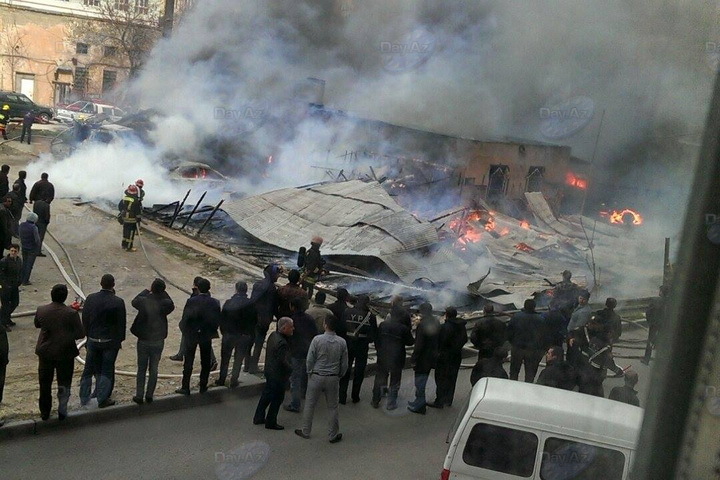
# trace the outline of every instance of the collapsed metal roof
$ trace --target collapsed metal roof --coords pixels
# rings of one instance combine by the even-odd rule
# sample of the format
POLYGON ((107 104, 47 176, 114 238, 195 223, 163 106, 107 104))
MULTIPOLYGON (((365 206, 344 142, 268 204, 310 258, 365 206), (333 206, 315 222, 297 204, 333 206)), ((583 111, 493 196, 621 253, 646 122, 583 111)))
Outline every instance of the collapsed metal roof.
POLYGON ((420 220, 397 204, 377 182, 351 181, 277 190, 250 197, 228 201, 223 206, 223 210, 244 230, 259 240, 286 250, 295 251, 301 246, 307 246, 312 236, 319 235, 323 237, 323 255, 369 256, 381 259, 403 282, 411 284, 422 277, 438 284, 448 281, 467 270, 467 265, 459 258, 451 247, 440 244, 436 228, 428 222, 420 220))

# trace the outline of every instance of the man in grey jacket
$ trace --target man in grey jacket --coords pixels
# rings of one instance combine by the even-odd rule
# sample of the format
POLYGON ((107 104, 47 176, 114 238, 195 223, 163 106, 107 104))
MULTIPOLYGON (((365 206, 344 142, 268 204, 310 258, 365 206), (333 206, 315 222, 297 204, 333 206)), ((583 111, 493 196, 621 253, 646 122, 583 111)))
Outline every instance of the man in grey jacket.
POLYGON ((339 386, 340 378, 344 376, 348 368, 348 353, 346 341, 335 333, 337 329, 339 320, 335 317, 329 317, 325 322, 325 333, 314 337, 310 345, 307 357, 307 371, 309 375, 306 398, 303 414, 303 424, 302 429, 296 429, 294 433, 307 440, 310 436, 315 407, 321 393, 325 394, 327 406, 330 411, 330 419, 328 436, 330 443, 338 443, 342 438, 342 433, 339 433, 338 405, 339 401, 339 386))

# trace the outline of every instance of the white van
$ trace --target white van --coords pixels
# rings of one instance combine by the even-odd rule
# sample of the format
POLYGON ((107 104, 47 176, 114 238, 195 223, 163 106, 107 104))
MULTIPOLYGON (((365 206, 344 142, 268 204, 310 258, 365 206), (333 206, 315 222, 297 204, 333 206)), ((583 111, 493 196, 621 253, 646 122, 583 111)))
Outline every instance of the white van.
POLYGON ((527 479, 556 480, 627 480, 633 459, 644 412, 641 408, 595 396, 517 381, 493 378, 483 378, 476 383, 469 397, 467 407, 461 412, 449 436, 451 439, 440 480, 459 479, 481 479, 504 480, 527 479))

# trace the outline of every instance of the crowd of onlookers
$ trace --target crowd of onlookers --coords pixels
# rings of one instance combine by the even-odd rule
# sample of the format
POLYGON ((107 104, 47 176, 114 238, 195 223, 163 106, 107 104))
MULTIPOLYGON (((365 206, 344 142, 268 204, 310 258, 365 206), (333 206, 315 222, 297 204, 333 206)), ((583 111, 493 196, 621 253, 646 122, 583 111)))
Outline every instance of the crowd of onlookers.
MULTIPOLYGON (((240 371, 258 373, 262 365, 266 382, 253 421, 273 430, 283 429, 277 419, 289 383, 291 400, 283 407, 290 412, 303 413, 303 427, 294 433, 306 439, 310 434, 314 409, 319 397, 324 396, 331 411, 330 442, 340 441, 338 404, 359 402, 371 344, 376 348, 377 360, 370 404, 378 409, 384 397, 386 410, 397 409, 402 372, 406 365, 407 347, 414 346, 409 360, 414 372, 415 398, 406 406, 412 413, 425 414, 427 407, 440 408, 452 405, 464 347, 468 340, 468 326, 454 307, 447 307, 441 320, 429 303, 421 304, 414 318, 401 297, 394 297, 387 315, 378 320, 367 295, 352 296, 345 288, 335 292, 336 301, 326 306, 326 294, 319 290, 312 300, 298 270, 290 270, 286 285, 276 285, 283 268, 274 264, 264 268, 264 279, 255 283, 249 296, 247 282, 237 282, 233 296, 222 304, 210 294, 210 280, 196 276, 191 295, 184 306, 179 327, 182 334, 180 351, 170 359, 184 362, 179 394, 190 395, 195 355, 200 351, 199 393, 208 391, 211 371, 217 367, 211 341, 221 336, 219 371, 214 386, 238 387, 240 371), (432 371, 437 385, 435 400, 426 400, 426 387, 432 371), (259 363, 265 348, 264 364, 259 363)), ((622 334, 622 321, 614 310, 618 302, 608 297, 604 309, 593 313, 588 304, 589 293, 573 286, 569 275, 555 287, 547 313, 538 314, 534 300, 528 299, 521 310, 510 316, 486 304, 483 317, 475 321, 469 339, 479 353, 470 377, 473 385, 482 377, 499 377, 517 380, 522 366, 526 382, 534 382, 544 355, 547 363, 537 379, 539 384, 603 396, 603 382, 608 370, 625 379, 625 386, 613 389, 609 398, 639 405, 636 391, 637 373, 616 366, 611 350, 622 334), (567 304, 567 291, 578 294, 576 300, 567 304), (510 353, 509 375, 503 366, 510 353)), ((78 393, 83 406, 96 397, 99 408, 111 407, 116 359, 126 335, 126 302, 115 294, 113 275, 102 276, 100 291, 89 295, 80 309, 65 305, 69 290, 62 283, 51 288, 51 303, 38 308, 33 323, 40 329, 36 350, 39 360, 39 408, 42 419, 50 418, 52 382, 56 376, 58 387, 58 418, 66 418, 75 357, 79 354, 76 341, 85 337, 86 355, 78 393)), ((130 302, 137 312, 129 330, 137 339, 137 374, 134 403, 152 403, 158 376, 158 367, 168 333, 168 315, 176 308, 162 279, 155 279, 149 289, 143 290, 130 302)), ((662 308, 661 301, 654 301, 650 309, 662 308)), ((0 402, 5 372, 0 375, 0 402)), ((7 333, 2 331, 0 337, 7 346, 7 333)))

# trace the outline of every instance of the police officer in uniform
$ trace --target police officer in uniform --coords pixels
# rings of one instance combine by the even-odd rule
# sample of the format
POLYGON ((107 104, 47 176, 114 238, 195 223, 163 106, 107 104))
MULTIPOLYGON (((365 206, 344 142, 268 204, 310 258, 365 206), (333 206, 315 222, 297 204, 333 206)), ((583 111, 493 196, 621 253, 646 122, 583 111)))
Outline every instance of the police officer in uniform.
POLYGON ((141 211, 142 207, 138 195, 138 190, 137 186, 133 184, 126 189, 124 197, 119 204, 120 215, 123 225, 123 233, 122 248, 128 251, 138 251, 133 246, 134 238, 137 231, 137 225, 141 219, 141 211))
POLYGON ((356 304, 344 311, 343 318, 347 331, 346 338, 348 349, 348 367, 347 371, 340 381, 339 402, 345 405, 347 398, 347 394, 351 373, 351 368, 354 363, 353 374, 353 383, 351 397, 353 403, 358 403, 368 357, 369 344, 375 341, 377 333, 377 320, 375 315, 371 313, 369 308, 370 300, 367 295, 361 295, 357 297, 356 304))

